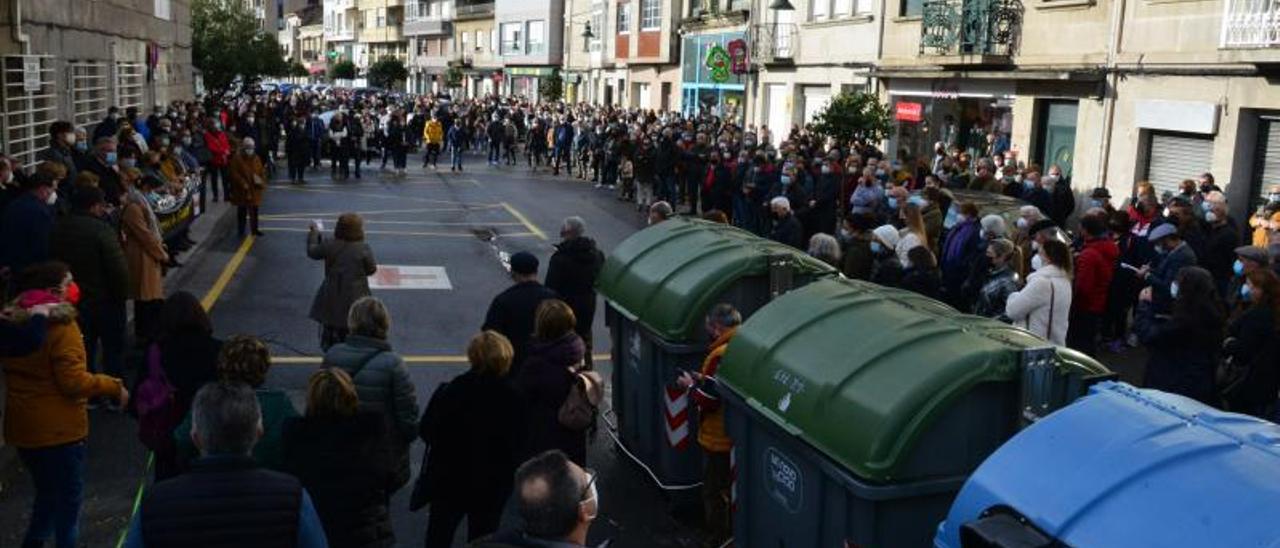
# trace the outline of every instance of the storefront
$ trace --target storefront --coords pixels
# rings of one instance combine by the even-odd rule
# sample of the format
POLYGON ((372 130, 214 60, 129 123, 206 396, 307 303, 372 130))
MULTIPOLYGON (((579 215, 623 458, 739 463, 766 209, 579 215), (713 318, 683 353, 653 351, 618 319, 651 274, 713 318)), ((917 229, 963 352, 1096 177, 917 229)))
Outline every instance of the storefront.
POLYGON ((935 142, 942 142, 947 148, 958 147, 974 158, 1009 149, 1012 137, 1015 84, 1011 81, 962 81, 946 79, 893 79, 889 84, 890 108, 895 120, 895 127, 889 139, 889 149, 896 156, 905 155, 910 158, 931 158, 935 142), (995 134, 994 145, 988 145, 988 134, 995 134))
POLYGON ((746 49, 745 33, 741 31, 688 35, 683 38, 681 59, 682 83, 682 110, 687 115, 707 113, 741 123, 745 120, 746 49))
POLYGON ((506 72, 509 83, 506 89, 508 96, 514 96, 523 97, 536 102, 539 96, 539 84, 542 78, 551 77, 556 69, 549 67, 507 67, 506 72))

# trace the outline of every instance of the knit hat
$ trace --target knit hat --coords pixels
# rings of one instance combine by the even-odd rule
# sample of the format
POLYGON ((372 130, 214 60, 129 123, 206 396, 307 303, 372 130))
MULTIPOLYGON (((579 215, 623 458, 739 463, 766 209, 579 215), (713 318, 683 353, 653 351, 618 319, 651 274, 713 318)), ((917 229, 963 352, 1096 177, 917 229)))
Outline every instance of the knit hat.
POLYGON ((522 251, 514 254, 510 257, 510 261, 511 271, 516 274, 529 275, 536 274, 538 269, 539 263, 538 259, 530 253, 522 251))
POLYGON ((898 230, 891 225, 883 225, 873 230, 873 235, 885 245, 890 248, 896 248, 900 238, 898 230))

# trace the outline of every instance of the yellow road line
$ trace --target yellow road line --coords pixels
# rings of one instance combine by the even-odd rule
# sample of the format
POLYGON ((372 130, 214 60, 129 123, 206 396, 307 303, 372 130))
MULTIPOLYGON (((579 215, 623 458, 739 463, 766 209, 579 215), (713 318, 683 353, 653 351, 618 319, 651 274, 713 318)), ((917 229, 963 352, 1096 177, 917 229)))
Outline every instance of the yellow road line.
MULTIPOLYGON (((460 355, 410 355, 412 356, 401 356, 406 364, 438 364, 442 365, 453 364, 468 364, 468 356, 460 355)), ((317 365, 322 363, 322 356, 275 356, 270 359, 274 365, 317 365)), ((592 354, 593 362, 603 362, 611 360, 610 354, 592 354)))
POLYGON ((339 191, 314 188, 296 187, 279 187, 278 190, 284 190, 305 192, 337 194, 348 196, 353 196, 404 201, 412 201, 416 202, 466 206, 468 204, 461 202, 431 199, 412 196, 381 194, 376 194, 360 192, 343 192, 339 191))
MULTIPOLYGON (((501 204, 474 204, 468 207, 458 208, 428 208, 387 210, 353 211, 362 216, 385 214, 414 213, 476 211, 502 208, 501 204)), ((309 220, 319 217, 335 217, 352 211, 347 210, 343 211, 317 212, 294 212, 266 215, 260 215, 260 220, 309 220)))
MULTIPOLYGON (((442 237, 463 238, 476 238, 476 234, 468 233, 424 232, 396 231, 364 230, 365 235, 385 235, 408 236, 442 237)), ((264 227, 259 228, 265 232, 309 232, 310 228, 265 227, 264 227)), ((518 232, 520 233, 501 234, 502 237, 532 237, 536 236, 545 238, 544 236, 530 232, 518 232)))
POLYGON ((242 241, 236 252, 224 268, 218 278, 201 301, 203 308, 207 311, 211 310, 233 277, 243 261, 245 257, 255 242, 255 237, 251 235, 242 241))
POLYGON ((502 202, 500 205, 504 208, 514 217, 523 224, 535 235, 542 240, 548 240, 546 234, 529 220, 527 217, 517 210, 507 202, 502 202))

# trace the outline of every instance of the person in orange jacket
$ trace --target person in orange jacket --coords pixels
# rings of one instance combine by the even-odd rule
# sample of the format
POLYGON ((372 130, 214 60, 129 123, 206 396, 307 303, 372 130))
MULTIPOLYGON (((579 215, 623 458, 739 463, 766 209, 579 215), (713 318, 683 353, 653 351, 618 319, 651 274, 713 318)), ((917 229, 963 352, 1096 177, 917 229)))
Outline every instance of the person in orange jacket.
POLYGON ((683 387, 690 390, 690 395, 699 411, 700 421, 697 438, 706 458, 705 475, 702 488, 705 519, 711 534, 710 545, 719 546, 730 538, 730 488, 731 484, 730 459, 731 441, 725 431, 724 412, 720 400, 717 377, 720 363, 729 343, 742 321, 741 313, 731 305, 722 303, 713 307, 707 316, 705 326, 712 341, 699 373, 684 372, 676 381, 683 387))
POLYGON ((118 400, 122 407, 128 403, 129 393, 120 379, 88 372, 82 334, 75 320, 78 292, 66 263, 51 261, 29 266, 18 275, 18 297, 4 309, 5 321, 19 323, 34 321, 37 316, 46 316, 46 331, 42 344, 26 355, 0 357, 5 379, 4 435, 6 443, 15 447, 34 484, 36 493, 23 546, 40 546, 53 537, 57 546, 76 546, 79 514, 82 501, 84 466, 88 428, 87 399, 97 397, 109 397, 118 400))

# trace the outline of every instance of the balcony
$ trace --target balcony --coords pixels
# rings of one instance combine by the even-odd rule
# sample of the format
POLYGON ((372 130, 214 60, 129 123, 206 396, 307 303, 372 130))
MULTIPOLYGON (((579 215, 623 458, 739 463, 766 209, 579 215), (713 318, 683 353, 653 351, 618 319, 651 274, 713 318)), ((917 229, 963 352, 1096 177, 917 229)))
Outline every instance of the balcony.
POLYGON ((437 36, 452 35, 453 27, 452 21, 446 20, 439 17, 432 18, 406 18, 404 25, 404 34, 411 36, 437 36))
POLYGON ((1220 47, 1224 49, 1248 49, 1271 48, 1280 46, 1280 4, 1270 0, 1225 0, 1220 47))
POLYGON ((359 42, 369 43, 397 42, 403 40, 403 35, 402 28, 398 25, 391 25, 389 22, 387 26, 379 27, 364 28, 359 31, 359 42))
POLYGON ((332 28, 326 27, 324 34, 324 38, 326 42, 335 42, 354 41, 356 36, 356 32, 354 28, 350 27, 344 28, 332 28))
POLYGON ((458 4, 455 9, 455 20, 461 21, 468 20, 490 18, 494 15, 494 2, 486 2, 488 3, 464 4, 458 4))
POLYGON ((798 26, 794 24, 758 24, 753 27, 750 42, 752 46, 751 56, 752 62, 769 66, 783 66, 794 65, 794 61, 798 53, 799 40, 798 33, 798 26))
POLYGON ((926 0, 923 6, 921 31, 920 54, 936 56, 939 63, 945 65, 976 65, 1007 64, 1016 52, 1020 39, 1024 8, 1020 0, 926 0))

